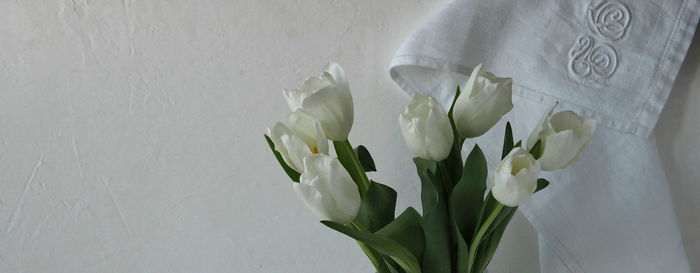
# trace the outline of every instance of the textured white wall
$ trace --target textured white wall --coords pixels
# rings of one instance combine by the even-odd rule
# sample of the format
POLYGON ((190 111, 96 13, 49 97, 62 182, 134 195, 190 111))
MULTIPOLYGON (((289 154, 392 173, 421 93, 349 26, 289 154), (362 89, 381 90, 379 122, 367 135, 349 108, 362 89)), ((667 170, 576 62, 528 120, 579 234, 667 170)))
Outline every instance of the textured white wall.
MULTIPOLYGON (((356 122, 350 140, 369 147, 381 172, 372 177, 399 190, 399 208, 418 204, 419 189, 408 153, 401 139, 396 119, 407 99, 387 76, 389 60, 402 41, 445 1, 398 0, 278 1, 263 0, 207 1, 143 1, 30 0, 0 1, 0 272, 370 272, 371 267, 353 242, 320 225, 299 201, 261 138, 265 127, 284 117, 288 110, 280 94, 282 88, 296 86, 304 77, 317 74, 328 59, 340 62, 348 72, 356 103, 356 122)), ((664 150, 683 224, 695 258, 699 260, 698 237, 689 231, 697 225, 698 198, 698 130, 698 58, 694 59, 684 83, 672 96, 674 108, 664 113, 664 150)), ((536 270, 536 235, 522 217, 517 217, 492 268, 493 273, 506 272, 525 263, 525 273, 536 270)))

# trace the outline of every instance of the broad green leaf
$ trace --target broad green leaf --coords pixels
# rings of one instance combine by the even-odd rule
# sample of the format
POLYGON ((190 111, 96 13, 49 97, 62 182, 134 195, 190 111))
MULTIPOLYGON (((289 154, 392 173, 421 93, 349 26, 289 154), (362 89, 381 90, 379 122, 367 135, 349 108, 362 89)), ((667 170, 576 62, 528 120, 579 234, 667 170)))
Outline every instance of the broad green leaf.
POLYGON ((421 197, 423 209, 423 217, 421 223, 425 236, 425 249, 422 260, 422 268, 424 272, 447 273, 451 273, 451 221, 448 214, 447 199, 444 182, 437 177, 433 176, 427 168, 420 174, 421 182, 421 197))
POLYGON ((423 171, 427 169, 431 171, 431 173, 436 173, 437 169, 437 162, 435 161, 430 160, 418 157, 414 157, 413 160, 416 166, 416 169, 419 176, 420 176, 423 171))
POLYGON ((388 269, 390 273, 405 273, 405 271, 400 266, 400 265, 395 262, 391 257, 384 255, 383 256, 383 260, 386 266, 386 269, 388 269))
POLYGON ((504 142, 503 146, 502 155, 502 159, 506 157, 514 147, 513 141, 513 135, 511 126, 509 122, 507 122, 505 130, 504 142))
POLYGON ((366 147, 362 146, 364 145, 358 145, 354 150, 365 172, 372 172, 376 171, 376 169, 374 161, 366 147))
POLYGON ((275 146, 269 136, 265 135, 264 135, 267 142, 271 150, 279 163, 282 167, 285 172, 290 178, 291 180, 295 182, 299 182, 300 173, 295 170, 292 168, 285 162, 280 153, 275 150, 275 146))
POLYGON ((320 221, 325 225, 356 240, 363 242, 369 245, 380 253, 391 257, 395 261, 408 273, 421 273, 420 265, 419 265, 418 260, 412 252, 394 240, 384 235, 379 235, 360 231, 332 221, 320 221))
POLYGON ((371 232, 375 232, 394 220, 397 193, 391 187, 372 181, 368 191, 362 200, 356 220, 371 232))
POLYGON ((469 264, 468 257, 469 247, 465 239, 460 232, 453 215, 452 214, 453 221, 452 225, 453 229, 453 237, 455 240, 456 248, 456 252, 451 254, 453 254, 452 258, 454 261, 453 267, 455 273, 469 273, 469 264))
POLYGON ((476 227, 483 204, 483 198, 487 187, 486 182, 488 169, 486 160, 480 148, 476 145, 469 154, 465 162, 462 176, 458 183, 454 188, 451 194, 450 205, 450 213, 455 221, 463 238, 467 239, 467 243, 469 244, 476 227))
POLYGON ((414 208, 409 207, 393 221, 388 224, 376 232, 375 233, 376 235, 385 236, 397 242, 410 251, 417 259, 421 258, 424 251, 424 243, 425 243, 423 230, 420 224, 421 220, 421 216, 414 208))
POLYGON ((365 172, 359 160, 356 156, 355 151, 347 140, 344 141, 333 141, 334 148, 338 159, 343 166, 348 172, 358 187, 361 197, 365 198, 364 197, 369 187, 369 181, 366 176, 365 172))
POLYGON ((537 187, 535 191, 536 192, 537 192, 544 189, 545 188, 550 184, 550 182, 543 178, 539 178, 537 181, 537 187))
MULTIPOLYGON (((508 225, 510 221, 515 213, 517 209, 515 208, 509 208, 503 219, 498 223, 494 223, 495 227, 492 231, 479 246, 479 251, 475 265, 476 272, 483 272, 486 268, 494 255, 497 248, 508 225)), ((503 208, 506 209, 507 207, 503 208)))
POLYGON ((540 140, 538 140, 533 146, 530 150, 529 153, 532 154, 535 159, 539 159, 541 156, 543 148, 542 145, 542 141, 540 140))

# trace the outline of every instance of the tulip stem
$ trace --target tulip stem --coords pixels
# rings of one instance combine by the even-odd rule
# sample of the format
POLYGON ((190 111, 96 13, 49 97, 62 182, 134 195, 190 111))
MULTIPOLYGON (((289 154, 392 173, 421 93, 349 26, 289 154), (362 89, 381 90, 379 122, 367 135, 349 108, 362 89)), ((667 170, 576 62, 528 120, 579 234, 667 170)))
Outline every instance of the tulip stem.
MULTIPOLYGON (((378 272, 380 272, 381 262, 379 255, 376 251, 365 243, 360 241, 357 241, 358 244, 365 253, 372 263, 377 271, 378 272)), ((357 230, 365 232, 369 232, 370 231, 354 219, 351 223, 351 225, 357 229, 357 230)))
POLYGON ((336 154, 338 154, 338 158, 343 166, 347 169, 353 179, 356 183, 361 197, 363 197, 368 190, 370 186, 370 181, 366 174, 364 169, 359 159, 352 146, 348 140, 342 141, 334 141, 334 146, 336 150, 336 154))
POLYGON ((468 252, 468 264, 469 272, 472 272, 474 264, 476 257, 476 253, 479 245, 483 236, 487 231, 489 227, 497 217, 502 209, 504 205, 499 202, 498 201, 496 207, 492 210, 487 218, 474 236, 473 240, 468 252))

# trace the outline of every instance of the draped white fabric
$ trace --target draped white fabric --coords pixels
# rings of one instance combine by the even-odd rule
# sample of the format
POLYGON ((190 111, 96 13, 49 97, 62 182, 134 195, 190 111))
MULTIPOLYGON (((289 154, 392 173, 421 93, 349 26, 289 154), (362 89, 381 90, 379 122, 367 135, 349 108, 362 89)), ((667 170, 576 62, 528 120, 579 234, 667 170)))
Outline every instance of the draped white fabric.
MULTIPOLYGON (((652 131, 670 91, 697 24, 700 5, 697 0, 639 1, 558 1, 461 0, 450 2, 410 37, 395 55, 390 70, 392 78, 408 93, 417 92, 435 97, 445 105, 450 102, 456 85, 464 82, 472 68, 482 61, 495 75, 514 77, 515 108, 487 135, 468 142, 468 146, 476 142, 490 154, 499 154, 504 123, 507 119, 513 123, 516 137, 524 140, 548 106, 559 100, 558 110, 571 110, 598 118, 600 123, 594 140, 580 162, 564 170, 544 173, 553 184, 521 207, 523 213, 538 231, 541 272, 635 273, 654 272, 685 273, 690 271, 683 247, 664 172, 658 154, 652 131)), ((490 158, 490 166, 496 166, 495 158, 490 158)))

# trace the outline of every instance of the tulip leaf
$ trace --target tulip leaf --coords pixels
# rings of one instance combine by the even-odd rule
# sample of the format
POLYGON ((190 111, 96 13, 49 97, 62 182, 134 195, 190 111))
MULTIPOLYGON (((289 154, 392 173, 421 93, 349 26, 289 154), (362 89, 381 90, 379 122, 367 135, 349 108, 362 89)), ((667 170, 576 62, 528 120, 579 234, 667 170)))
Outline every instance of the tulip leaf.
POLYGON ((427 169, 434 173, 437 171, 437 162, 435 161, 430 160, 418 157, 414 157, 413 160, 417 170, 419 177, 423 171, 427 169))
POLYGON ((536 192, 537 192, 544 189, 545 188, 551 183, 545 179, 541 178, 540 177, 537 181, 537 187, 535 191, 536 192))
POLYGON ((539 159, 541 156, 543 148, 542 145, 542 141, 541 139, 537 141, 529 151, 529 152, 535 159, 539 159))
POLYGON ((290 178, 291 180, 295 182, 299 182, 300 174, 300 173, 295 170, 288 165, 284 160, 281 155, 278 151, 276 151, 274 143, 270 138, 269 136, 265 135, 264 135, 267 142, 271 150, 279 163, 282 167, 285 172, 290 178))
POLYGON ((396 191, 388 186, 372 181, 368 191, 362 200, 356 220, 371 232, 375 232, 390 223, 394 218, 397 195, 396 191))
POLYGON ((370 182, 366 175, 362 165, 355 152, 348 140, 343 141, 333 141, 334 148, 338 159, 343 166, 348 172, 358 187, 360 195, 363 199, 369 187, 370 182))
POLYGON ((366 147, 362 146, 364 145, 358 145, 354 150, 365 172, 372 172, 376 171, 376 169, 374 161, 366 147))
POLYGON ((487 163, 483 153, 476 144, 465 161, 464 169, 461 178, 452 191, 450 202, 450 213, 455 221, 457 227, 463 238, 467 238, 469 245, 473 234, 478 226, 480 212, 483 205, 483 200, 486 189, 487 171, 487 163))
POLYGON ((420 175, 421 181, 421 195, 423 210, 423 216, 421 223, 425 237, 425 249, 422 260, 422 268, 424 272, 447 273, 451 273, 451 221, 449 217, 447 203, 447 195, 443 181, 433 175, 429 169, 425 169, 420 175))
POLYGON ((394 220, 375 233, 376 235, 385 236, 397 242, 407 249, 418 259, 422 257, 424 250, 424 233, 420 224, 422 217, 414 208, 409 207, 394 220))
POLYGON ((522 145, 522 141, 520 140, 513 146, 516 147, 521 147, 522 145))
POLYGON ((448 112, 448 116, 452 123, 454 123, 453 115, 456 102, 461 93, 459 85, 458 85, 456 89, 454 98, 451 104, 450 108, 448 112))
POLYGON ((502 153, 502 159, 506 157, 514 147, 513 139, 513 135, 511 125, 508 121, 506 124, 504 140, 503 148, 502 153))
POLYGON ((494 255, 497 248, 508 225, 518 208, 504 207, 505 211, 500 212, 498 217, 504 216, 499 220, 498 218, 494 223, 494 227, 490 233, 485 237, 484 241, 480 244, 475 264, 476 272, 483 272, 486 268, 494 255))
POLYGON ((375 249, 382 254, 391 257, 401 267, 408 273, 422 273, 420 266, 416 257, 411 251, 396 241, 385 235, 374 234, 357 230, 341 224, 331 221, 320 221, 325 225, 356 240, 363 242, 375 249))

